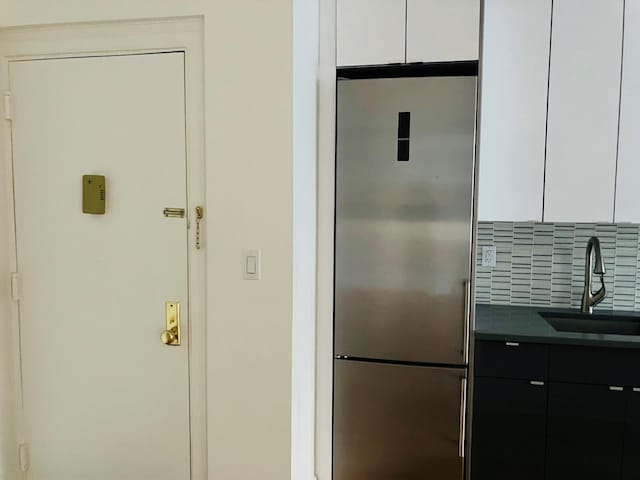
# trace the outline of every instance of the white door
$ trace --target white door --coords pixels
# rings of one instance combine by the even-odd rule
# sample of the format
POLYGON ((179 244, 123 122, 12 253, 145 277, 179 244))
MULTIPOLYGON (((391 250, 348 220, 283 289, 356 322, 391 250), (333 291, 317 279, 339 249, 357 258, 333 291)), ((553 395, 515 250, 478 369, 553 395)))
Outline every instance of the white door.
POLYGON ((388 64, 405 63, 405 44, 406 0, 337 0, 337 66, 344 66, 388 64))
POLYGON ((554 0, 553 5, 550 62, 544 207, 544 222, 613 222, 614 208, 620 101, 620 78, 622 58, 624 0, 554 0))
POLYGON ((488 0, 484 2, 483 29, 482 75, 478 199, 478 221, 543 221, 543 204, 550 36, 552 0, 488 0))
POLYGON ((164 217, 163 208, 187 208, 185 139, 184 53, 153 54, 22 61, 10 63, 10 81, 14 104, 13 137, 17 257, 22 283, 20 310, 24 430, 24 440, 29 446, 29 480, 186 480, 190 477, 188 348, 187 219, 164 217), (106 214, 100 215, 82 214, 82 178, 86 173, 106 176, 106 214), (166 346, 160 338, 165 326, 165 301, 181 302, 182 346, 166 346))
POLYGON ((479 59, 479 50, 480 0, 407 0, 407 23, 406 63, 421 62, 466 61, 479 59))
POLYGON ((625 7, 622 82, 619 140, 615 210, 615 223, 625 222, 640 223, 640 170, 640 111, 640 0, 626 0, 625 7))

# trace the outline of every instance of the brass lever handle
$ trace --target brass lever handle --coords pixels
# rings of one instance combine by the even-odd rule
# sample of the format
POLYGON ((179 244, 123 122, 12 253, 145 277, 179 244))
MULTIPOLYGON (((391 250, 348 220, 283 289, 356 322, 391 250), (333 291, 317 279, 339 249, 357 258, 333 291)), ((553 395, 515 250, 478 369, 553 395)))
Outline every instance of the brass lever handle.
POLYGON ((163 331, 161 335, 161 341, 166 345, 173 346, 177 346, 181 345, 181 338, 180 317, 179 302, 175 301, 169 301, 165 303, 165 312, 166 330, 163 331))

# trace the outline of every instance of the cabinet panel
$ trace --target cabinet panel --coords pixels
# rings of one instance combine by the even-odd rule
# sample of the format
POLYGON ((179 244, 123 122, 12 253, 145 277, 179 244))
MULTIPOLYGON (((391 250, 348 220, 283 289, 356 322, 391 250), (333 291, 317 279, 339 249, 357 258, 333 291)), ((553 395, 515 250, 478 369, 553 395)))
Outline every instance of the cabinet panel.
POLYGON ((623 0, 554 0, 551 49, 544 222, 613 222, 620 86, 620 75, 622 48, 623 0))
POLYGON ((549 56, 552 0, 485 0, 482 61, 482 76, 479 169, 479 206, 478 216, 480 221, 542 221, 543 203, 549 56))
POLYGON ((625 7, 625 30, 624 39, 620 128, 615 221, 640 223, 640 168, 640 113, 640 0, 626 0, 625 7))
POLYGON ((407 62, 429 62, 477 60, 479 55, 480 0, 407 0, 407 62))
POLYGON ((635 390, 630 393, 625 429, 624 451, 622 473, 622 480, 640 480, 640 391, 635 390))
POLYGON ((535 380, 546 380, 548 376, 549 349, 547 345, 478 341, 475 347, 475 375, 483 377, 490 377, 535 380))
POLYGON ((620 478, 624 430, 624 421, 626 402, 626 391, 612 391, 606 386, 599 386, 557 383, 551 383, 549 387, 549 398, 547 452, 547 480, 579 479, 584 480, 596 480, 620 478))
POLYGON ((337 66, 367 65, 399 63, 405 62, 405 38, 406 0, 337 0, 337 66))
POLYGON ((639 350, 616 348, 605 348, 574 346, 551 346, 550 357, 550 370, 549 377, 551 381, 591 384, 626 386, 640 385, 640 371, 637 367, 640 356, 639 350))
POLYGON ((542 480, 544 476, 547 394, 547 385, 532 385, 529 381, 486 378, 475 379, 471 476, 472 480, 542 480))

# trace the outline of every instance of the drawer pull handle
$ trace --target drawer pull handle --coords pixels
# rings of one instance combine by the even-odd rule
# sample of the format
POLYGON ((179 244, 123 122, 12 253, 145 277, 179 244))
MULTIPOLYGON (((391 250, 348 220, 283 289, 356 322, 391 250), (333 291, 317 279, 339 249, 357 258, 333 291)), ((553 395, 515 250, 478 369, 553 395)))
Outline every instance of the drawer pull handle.
POLYGON ((609 386, 609 390, 619 392, 624 391, 624 389, 623 387, 615 386, 609 386))
POLYGON ((633 392, 640 393, 640 387, 634 387, 633 390, 633 392))
POLYGON ((519 347, 520 344, 517 342, 505 342, 506 346, 515 347, 519 347))
POLYGON ((530 384, 536 386, 543 386, 546 384, 542 381, 530 381, 530 384))
POLYGON ((467 378, 461 378, 461 386, 460 409, 459 432, 459 451, 458 453, 460 458, 465 458, 466 430, 466 419, 467 397, 467 378))

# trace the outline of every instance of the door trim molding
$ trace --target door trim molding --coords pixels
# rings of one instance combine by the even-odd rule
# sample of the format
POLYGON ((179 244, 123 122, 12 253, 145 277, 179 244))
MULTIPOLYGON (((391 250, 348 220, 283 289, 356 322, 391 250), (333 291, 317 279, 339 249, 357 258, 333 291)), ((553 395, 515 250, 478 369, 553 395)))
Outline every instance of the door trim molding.
POLYGON ((333 336, 334 290, 335 183, 337 94, 336 89, 336 1, 320 1, 318 89, 318 102, 317 205, 317 290, 316 313, 316 386, 315 466, 317 480, 328 480, 332 478, 333 418, 333 371, 334 359, 333 336))
MULTIPOLYGON (((189 371, 191 480, 206 480, 208 475, 207 463, 206 374, 206 237, 201 238, 202 250, 196 249, 195 206, 205 205, 204 81, 203 43, 203 18, 192 17, 116 22, 93 22, 0 29, 0 92, 9 91, 9 62, 38 59, 176 52, 185 52, 185 112, 187 183, 188 250, 189 320, 189 371)), ((14 205, 11 133, 10 121, 3 121, 0 130, 0 165, 6 174, 4 181, 6 194, 7 214, 8 252, 10 271, 2 274, 18 271, 14 205)), ((11 333, 13 348, 13 375, 16 380, 16 403, 15 416, 17 436, 16 444, 25 442, 23 423, 19 320, 19 303, 11 301, 11 333)))

